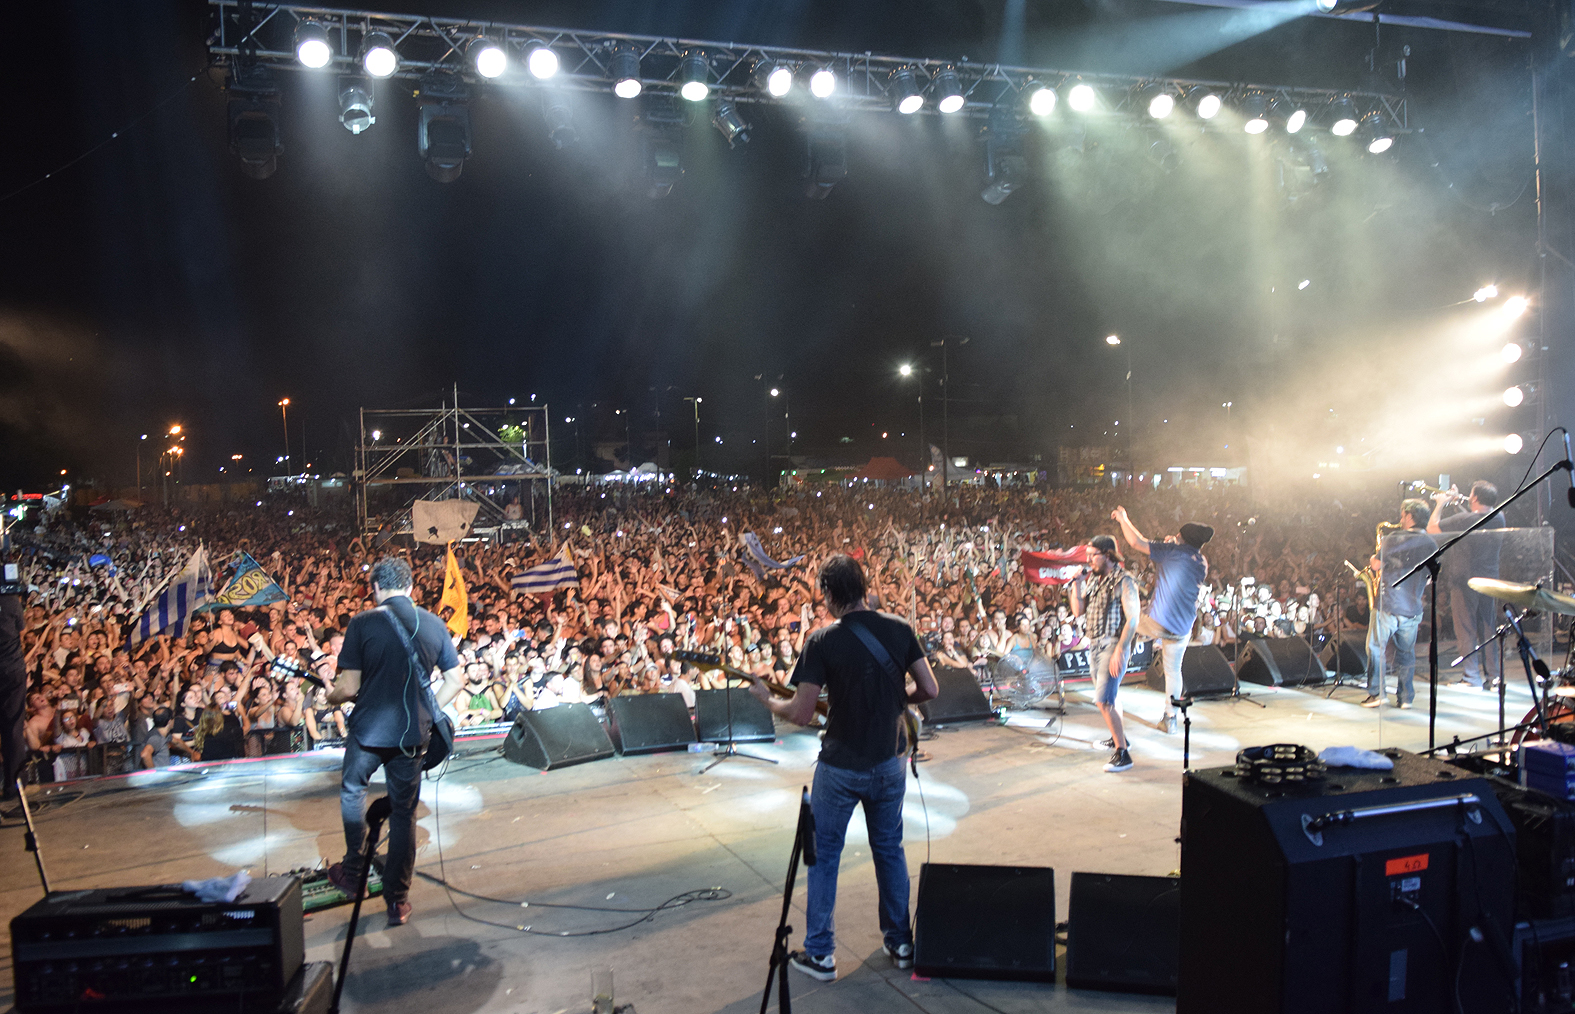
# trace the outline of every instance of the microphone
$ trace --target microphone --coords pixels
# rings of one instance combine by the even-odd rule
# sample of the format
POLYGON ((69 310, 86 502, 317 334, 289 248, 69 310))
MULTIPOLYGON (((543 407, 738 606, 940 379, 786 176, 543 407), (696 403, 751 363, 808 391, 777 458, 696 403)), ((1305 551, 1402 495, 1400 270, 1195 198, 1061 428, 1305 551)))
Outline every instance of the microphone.
POLYGON ((1563 436, 1566 455, 1564 461, 1565 469, 1571 485, 1567 493, 1568 503, 1571 508, 1575 510, 1575 459, 1571 455, 1571 439, 1568 429, 1564 429, 1563 436))

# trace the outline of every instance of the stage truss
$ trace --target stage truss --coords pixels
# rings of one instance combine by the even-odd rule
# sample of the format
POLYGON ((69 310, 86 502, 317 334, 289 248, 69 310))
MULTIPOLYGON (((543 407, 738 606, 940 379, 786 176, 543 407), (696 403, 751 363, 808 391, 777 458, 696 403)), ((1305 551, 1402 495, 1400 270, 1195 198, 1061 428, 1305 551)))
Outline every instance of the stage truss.
MULTIPOLYGON (((1083 81, 1100 91, 1100 115, 1144 121, 1150 86, 1168 88, 1179 102, 1198 88, 1233 97, 1256 93, 1306 108, 1310 125, 1328 128, 1319 115, 1337 98, 1350 98, 1360 116, 1376 114, 1390 131, 1408 131, 1406 97, 1387 93, 1149 76, 1138 76, 923 57, 890 56, 534 26, 502 22, 235 0, 208 0, 215 22, 207 46, 216 67, 261 66, 276 70, 361 75, 362 40, 374 31, 388 35, 399 58, 393 77, 415 81, 435 71, 455 72, 474 83, 486 84, 465 57, 467 45, 482 35, 504 45, 510 56, 510 70, 490 84, 552 90, 612 93, 617 80, 610 69, 614 51, 627 50, 639 55, 641 94, 677 98, 681 84, 680 63, 685 54, 700 53, 708 68, 711 99, 803 106, 810 101, 798 87, 782 98, 769 95, 763 79, 765 71, 782 64, 801 72, 825 68, 837 74, 837 91, 827 105, 845 111, 893 112, 894 71, 911 69, 926 101, 920 115, 936 115, 936 81, 944 67, 956 71, 966 103, 960 114, 984 119, 1002 101, 1015 101, 1039 84, 1059 89, 1083 81), (296 28, 309 19, 325 28, 334 54, 321 72, 306 69, 293 51, 296 28), (536 46, 550 47, 559 59, 559 71, 547 81, 537 81, 524 70, 526 53, 536 46)), ((1203 129, 1240 131, 1238 127, 1206 120, 1203 129)))
POLYGON ((467 408, 459 405, 457 388, 452 401, 430 409, 361 409, 354 478, 357 521, 362 532, 404 533, 410 530, 410 507, 416 499, 436 500, 462 498, 476 502, 480 508, 472 527, 480 536, 527 527, 539 533, 552 528, 554 475, 550 466, 550 423, 547 403, 497 408, 467 408), (522 517, 516 521, 504 518, 510 496, 519 496, 522 517), (395 496, 378 496, 379 491, 392 491, 395 496))

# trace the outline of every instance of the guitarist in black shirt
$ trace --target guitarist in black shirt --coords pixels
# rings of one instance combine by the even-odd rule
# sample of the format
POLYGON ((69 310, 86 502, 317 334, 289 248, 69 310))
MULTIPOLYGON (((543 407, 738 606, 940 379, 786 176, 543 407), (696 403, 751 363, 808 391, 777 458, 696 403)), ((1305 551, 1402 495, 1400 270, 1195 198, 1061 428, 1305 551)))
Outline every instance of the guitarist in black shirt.
POLYGON ((750 691, 778 716, 801 726, 814 720, 816 704, 824 688, 830 706, 811 797, 818 861, 808 869, 807 919, 803 950, 790 954, 792 967, 822 981, 835 981, 833 916, 840 859, 849 820, 856 805, 864 807, 879 894, 879 915, 885 950, 898 968, 912 967, 913 949, 909 910, 909 877, 902 842, 902 810, 906 784, 900 725, 906 705, 935 699, 938 685, 912 628, 898 617, 874 611, 866 603, 867 588, 862 568, 852 557, 837 554, 822 564, 818 580, 828 608, 838 622, 809 634, 790 681, 796 690, 790 700, 774 700, 764 685, 752 682, 750 691), (915 691, 906 692, 905 673, 914 676, 915 691))

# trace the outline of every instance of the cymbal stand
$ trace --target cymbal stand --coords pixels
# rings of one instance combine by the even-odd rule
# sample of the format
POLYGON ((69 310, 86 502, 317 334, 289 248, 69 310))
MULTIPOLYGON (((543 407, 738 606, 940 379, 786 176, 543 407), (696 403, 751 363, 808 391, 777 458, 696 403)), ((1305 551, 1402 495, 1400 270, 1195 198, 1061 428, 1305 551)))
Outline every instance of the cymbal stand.
MULTIPOLYGON (((1451 667, 1458 666, 1472 656, 1484 652, 1496 643, 1499 654, 1499 675, 1498 696, 1499 732, 1494 744, 1500 747, 1507 746, 1506 731, 1506 698, 1507 682, 1503 674, 1505 643, 1508 634, 1519 631, 1519 621, 1529 614, 1531 610, 1523 610, 1517 618, 1510 607, 1506 605, 1504 609, 1508 622, 1502 624, 1487 638, 1451 663, 1451 667)), ((1534 701, 1537 696, 1534 684, 1532 690, 1534 701)))

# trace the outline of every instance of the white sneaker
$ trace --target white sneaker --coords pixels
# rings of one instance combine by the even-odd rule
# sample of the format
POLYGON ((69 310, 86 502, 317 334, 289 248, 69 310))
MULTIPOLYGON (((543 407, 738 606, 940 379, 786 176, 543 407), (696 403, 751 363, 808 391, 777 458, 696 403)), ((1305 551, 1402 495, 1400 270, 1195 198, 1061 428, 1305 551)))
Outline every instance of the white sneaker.
POLYGON ((892 960, 895 967, 899 969, 907 969, 913 967, 913 955, 914 951, 912 943, 905 943, 894 947, 889 944, 883 944, 883 950, 892 960))
POLYGON ((790 952, 789 963, 793 968, 818 980, 830 982, 837 978, 834 955, 819 957, 812 956, 801 950, 790 952))

